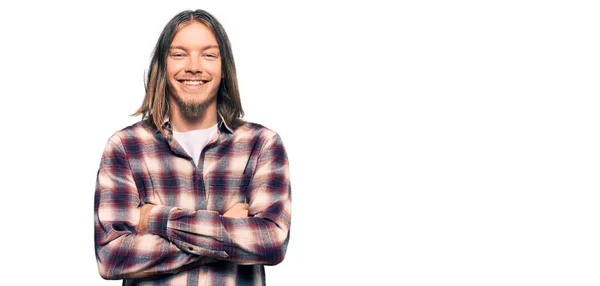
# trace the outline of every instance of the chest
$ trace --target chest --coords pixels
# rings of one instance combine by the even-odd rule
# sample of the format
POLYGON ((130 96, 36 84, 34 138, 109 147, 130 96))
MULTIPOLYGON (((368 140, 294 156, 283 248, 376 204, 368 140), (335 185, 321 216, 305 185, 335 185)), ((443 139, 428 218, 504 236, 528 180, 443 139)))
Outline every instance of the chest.
POLYGON ((207 148, 200 154, 198 166, 192 158, 175 154, 166 150, 148 152, 141 156, 143 166, 135 171, 136 182, 139 181, 138 187, 141 197, 148 203, 160 205, 171 206, 195 210, 211 210, 223 213, 237 203, 246 201, 249 184, 254 170, 255 160, 253 153, 245 144, 222 145, 217 148, 207 148))

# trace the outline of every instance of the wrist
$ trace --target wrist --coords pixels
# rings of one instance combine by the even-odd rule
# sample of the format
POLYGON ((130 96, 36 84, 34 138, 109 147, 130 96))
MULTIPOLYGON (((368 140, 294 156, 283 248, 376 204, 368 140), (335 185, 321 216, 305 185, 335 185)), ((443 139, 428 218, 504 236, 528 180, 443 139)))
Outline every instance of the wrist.
POLYGON ((149 204, 144 204, 140 209, 140 218, 137 230, 138 233, 147 233, 148 231, 148 222, 150 214, 150 212, 155 205, 149 204))

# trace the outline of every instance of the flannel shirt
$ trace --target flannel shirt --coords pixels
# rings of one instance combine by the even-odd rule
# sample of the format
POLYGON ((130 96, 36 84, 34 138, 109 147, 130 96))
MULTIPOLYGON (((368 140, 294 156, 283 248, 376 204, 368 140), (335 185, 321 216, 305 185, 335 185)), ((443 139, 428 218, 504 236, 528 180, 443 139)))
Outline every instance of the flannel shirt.
MULTIPOLYGON (((146 121, 141 121, 115 133, 106 144, 97 175, 94 209, 95 235, 95 249, 99 273, 104 279, 124 279, 123 285, 266 285, 264 265, 274 265, 283 261, 287 248, 291 218, 291 190, 287 155, 280 136, 273 131, 258 124, 247 122, 233 130, 219 117, 218 130, 203 149, 197 166, 175 139, 169 139, 146 121), (148 233, 142 234, 136 232, 140 216, 140 207, 148 203, 156 205, 151 211, 148 223, 148 233), (230 218, 222 216, 224 212, 240 201, 249 203, 248 218, 230 218)), ((166 120, 164 128, 172 136, 172 126, 166 120)))

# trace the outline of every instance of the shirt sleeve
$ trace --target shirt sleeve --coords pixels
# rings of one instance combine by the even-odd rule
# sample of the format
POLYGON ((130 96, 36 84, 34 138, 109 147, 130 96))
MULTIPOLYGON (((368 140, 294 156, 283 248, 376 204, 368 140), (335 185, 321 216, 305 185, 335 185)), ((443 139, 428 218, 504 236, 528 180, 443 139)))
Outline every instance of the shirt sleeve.
POLYGON ((95 252, 100 275, 105 279, 138 278, 170 273, 175 273, 187 266, 209 262, 208 258, 181 251, 177 246, 160 236, 152 234, 137 234, 136 229, 139 222, 141 201, 121 140, 114 135, 108 142, 103 153, 97 177, 94 204, 95 241, 95 252))
POLYGON ((287 155, 279 135, 275 134, 271 138, 267 139, 256 159, 256 167, 247 194, 249 206, 249 216, 245 218, 232 218, 224 217, 215 211, 201 210, 196 211, 163 206, 157 206, 152 209, 149 220, 149 232, 168 238, 183 250, 190 253, 207 255, 239 264, 253 264, 274 265, 280 263, 284 259, 289 239, 289 232, 291 221, 291 190, 287 155))

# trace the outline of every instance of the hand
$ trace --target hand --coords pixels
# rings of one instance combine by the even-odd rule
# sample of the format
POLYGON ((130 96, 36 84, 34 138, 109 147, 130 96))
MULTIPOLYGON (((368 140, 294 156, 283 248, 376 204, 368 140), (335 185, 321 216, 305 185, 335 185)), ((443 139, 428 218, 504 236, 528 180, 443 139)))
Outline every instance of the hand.
POLYGON ((156 205, 150 204, 144 204, 140 209, 140 218, 137 230, 138 233, 147 233, 148 231, 148 222, 151 209, 156 205))
POLYGON ((238 203, 233 206, 233 207, 226 211, 223 215, 225 217, 237 218, 241 218, 248 217, 248 204, 244 203, 238 203))

